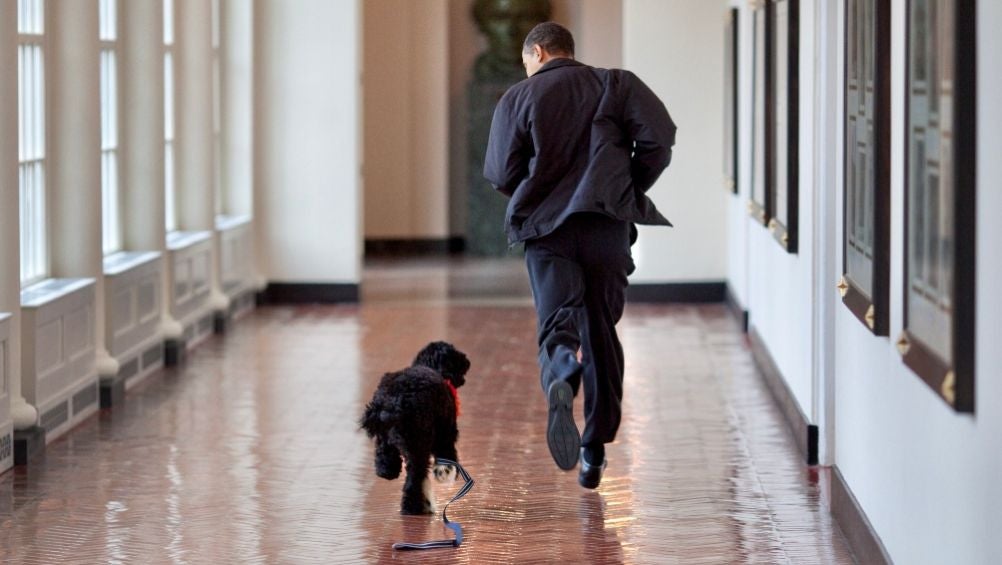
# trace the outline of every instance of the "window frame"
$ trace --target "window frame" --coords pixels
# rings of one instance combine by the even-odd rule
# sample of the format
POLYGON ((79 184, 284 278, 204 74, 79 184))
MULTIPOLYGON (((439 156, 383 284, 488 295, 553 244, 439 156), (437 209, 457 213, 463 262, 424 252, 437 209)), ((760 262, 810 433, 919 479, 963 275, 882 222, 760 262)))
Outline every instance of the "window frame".
POLYGON ((104 22, 99 21, 99 33, 101 76, 101 111, 102 206, 102 251, 105 256, 124 250, 124 221, 122 205, 121 167, 121 109, 120 98, 121 72, 119 63, 120 17, 120 0, 99 0, 99 13, 103 14, 104 2, 113 7, 112 23, 113 37, 106 37, 104 33, 104 22), (105 54, 110 54, 113 62, 110 98, 105 100, 105 54), (112 157, 113 177, 111 181, 104 175, 109 171, 106 167, 106 160, 108 156, 112 157), (108 196, 106 189, 109 183, 113 183, 114 200, 110 203, 104 200, 108 196), (114 130, 109 134, 114 140, 106 147, 106 126, 114 130), (111 116, 104 115, 106 110, 110 110, 111 116), (109 213, 115 217, 109 220, 109 213))
POLYGON ((180 230, 178 207, 176 154, 176 110, 177 106, 176 57, 177 6, 175 0, 162 0, 164 16, 162 46, 163 50, 164 76, 164 176, 165 232, 169 234, 180 230))
MULTIPOLYGON (((910 320, 911 284, 911 203, 913 186, 911 182, 912 162, 912 52, 915 47, 912 20, 916 0, 906 0, 905 108, 904 131, 904 217, 902 331, 897 343, 904 363, 943 400, 957 412, 970 413, 975 412, 976 230, 976 151, 977 147, 976 98, 976 2, 972 0, 945 0, 954 22, 952 41, 946 43, 935 37, 940 50, 933 55, 952 64, 954 69, 953 99, 966 102, 953 105, 951 129, 952 149, 953 213, 950 217, 955 227, 953 244, 945 249, 953 253, 952 291, 949 295, 952 307, 949 323, 949 346, 953 360, 944 359, 918 338, 910 320), (943 57, 943 49, 953 49, 952 57, 943 57)), ((938 21, 930 29, 937 30, 942 27, 938 21)))
POLYGON ((19 263, 19 280, 22 290, 51 276, 51 239, 48 225, 50 201, 47 183, 49 126, 48 67, 47 61, 48 41, 48 12, 45 0, 36 0, 41 13, 25 16, 37 18, 36 22, 40 27, 35 31, 23 31, 21 25, 21 7, 33 3, 29 0, 23 4, 19 2, 17 18, 18 74, 18 176, 19 214, 18 220, 20 256, 19 263), (23 98, 25 93, 24 66, 22 59, 22 48, 29 45, 38 48, 38 94, 42 99, 34 101, 29 111, 23 98), (36 179, 41 185, 39 195, 40 202, 36 202, 32 210, 27 210, 28 203, 22 182, 26 166, 38 165, 41 179, 36 179), (37 130, 29 134, 24 113, 37 110, 37 130), (25 215, 33 215, 39 225, 27 236, 25 231, 25 215), (24 158, 26 152, 25 143, 30 143, 39 156, 24 158), (27 277, 25 260, 32 261, 27 277), (30 142, 24 142, 30 134, 30 142))
POLYGON ((214 213, 217 218, 224 216, 227 212, 226 208, 225 189, 223 181, 223 156, 222 141, 223 119, 223 70, 222 66, 223 46, 223 0, 211 0, 211 31, 212 99, 213 170, 214 208, 214 213))
MULTIPOLYGON (((844 111, 843 134, 842 278, 837 285, 844 305, 876 336, 888 336, 890 322, 889 304, 890 286, 890 195, 891 127, 890 53, 891 47, 890 0, 845 0, 843 107, 844 111), (856 146, 856 139, 850 139, 850 83, 851 50, 856 39, 850 35, 860 22, 851 22, 853 5, 860 7, 868 3, 873 4, 873 41, 871 45, 873 73, 873 123, 872 174, 873 200, 870 210, 873 227, 873 238, 871 264, 871 282, 869 291, 852 276, 850 265, 850 211, 856 203, 851 188, 853 162, 850 157, 856 146)), ((858 90, 866 91, 866 85, 861 85, 858 90)))

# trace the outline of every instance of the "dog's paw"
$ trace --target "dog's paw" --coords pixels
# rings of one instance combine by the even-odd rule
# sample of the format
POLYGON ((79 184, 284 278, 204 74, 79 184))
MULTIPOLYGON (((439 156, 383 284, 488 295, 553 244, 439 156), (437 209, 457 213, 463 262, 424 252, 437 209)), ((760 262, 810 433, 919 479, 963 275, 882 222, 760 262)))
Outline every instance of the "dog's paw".
POLYGON ((454 465, 446 464, 436 464, 433 469, 434 477, 438 483, 448 484, 452 485, 455 481, 458 473, 456 468, 454 465))

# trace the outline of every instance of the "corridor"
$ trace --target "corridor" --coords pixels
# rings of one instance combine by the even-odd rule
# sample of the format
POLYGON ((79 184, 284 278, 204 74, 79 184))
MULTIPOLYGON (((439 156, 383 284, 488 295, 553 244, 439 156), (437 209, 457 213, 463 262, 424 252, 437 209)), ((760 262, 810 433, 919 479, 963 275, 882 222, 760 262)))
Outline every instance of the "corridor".
MULTIPOLYGON (((561 472, 550 459, 544 437, 546 408, 535 365, 534 318, 519 262, 436 261, 370 265, 365 272, 363 301, 358 306, 261 306, 195 350, 181 368, 157 372, 131 390, 124 405, 98 414, 46 448, 42 459, 0 476, 0 562, 9 563, 358 563, 389 562, 526 563, 852 563, 852 555, 826 507, 828 470, 806 468, 777 409, 757 373, 740 328, 724 305, 629 305, 620 329, 628 360, 624 421, 618 441, 609 448, 607 475, 597 492, 578 487, 575 472, 561 472), (397 512, 401 482, 378 479, 371 470, 372 448, 355 423, 383 372, 403 367, 427 341, 447 339, 469 354, 473 364, 461 397, 459 457, 477 482, 470 494, 450 508, 450 518, 462 524, 466 538, 461 548, 412 553, 394 552, 392 542, 450 538, 439 517, 402 517, 397 512)), ((439 490, 440 505, 457 486, 439 490)))

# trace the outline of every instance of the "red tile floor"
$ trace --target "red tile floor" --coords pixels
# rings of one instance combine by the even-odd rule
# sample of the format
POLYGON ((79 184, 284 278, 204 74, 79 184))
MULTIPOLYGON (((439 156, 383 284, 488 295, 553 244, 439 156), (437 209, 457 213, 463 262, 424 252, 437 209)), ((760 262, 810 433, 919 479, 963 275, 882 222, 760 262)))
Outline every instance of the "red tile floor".
MULTIPOLYGON (((42 458, 0 476, 0 563, 355 563, 374 562, 513 563, 852 563, 852 556, 826 508, 826 471, 806 469, 774 405, 758 377, 738 326, 723 306, 630 305, 620 327, 627 358, 625 412, 619 440, 609 447, 607 475, 597 492, 578 487, 575 472, 561 472, 551 461, 544 439, 546 409, 535 366, 534 320, 519 262, 430 261, 406 264, 374 263, 367 268, 362 306, 262 307, 192 352, 185 367, 155 375, 130 392, 124 404, 87 421, 64 438, 49 445, 42 458), (354 424, 383 371, 404 367, 419 348, 431 339, 448 339, 467 352, 474 363, 462 395, 459 453, 477 483, 470 494, 450 508, 450 518, 461 523, 467 536, 462 547, 403 554, 391 549, 391 543, 450 537, 438 517, 405 517, 398 515, 400 481, 379 480, 371 471, 371 446, 354 424)), ((441 502, 452 490, 440 489, 441 502)))

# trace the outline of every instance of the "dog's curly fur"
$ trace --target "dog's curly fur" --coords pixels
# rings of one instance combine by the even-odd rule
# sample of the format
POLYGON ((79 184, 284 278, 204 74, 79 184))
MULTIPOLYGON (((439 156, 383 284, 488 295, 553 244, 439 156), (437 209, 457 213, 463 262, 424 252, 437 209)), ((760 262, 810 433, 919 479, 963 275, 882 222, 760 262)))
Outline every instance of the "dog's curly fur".
POLYGON ((375 440, 375 471, 378 476, 390 480, 398 478, 404 460, 407 471, 401 504, 401 514, 424 514, 433 512, 434 504, 423 492, 423 485, 428 476, 431 457, 449 459, 458 462, 456 443, 458 436, 456 402, 445 381, 449 380, 456 389, 465 384, 465 376, 470 366, 467 356, 446 342, 432 342, 418 353, 411 367, 384 375, 359 423, 369 437, 375 440))

